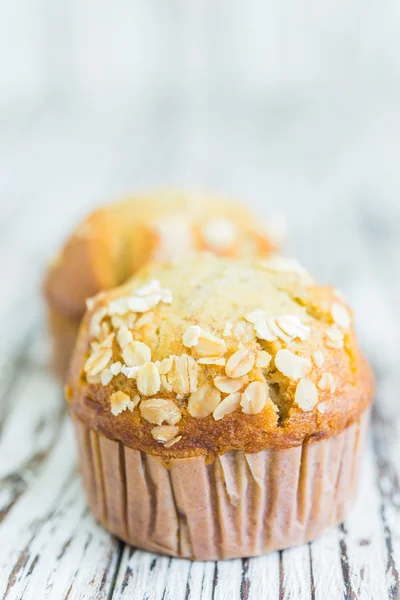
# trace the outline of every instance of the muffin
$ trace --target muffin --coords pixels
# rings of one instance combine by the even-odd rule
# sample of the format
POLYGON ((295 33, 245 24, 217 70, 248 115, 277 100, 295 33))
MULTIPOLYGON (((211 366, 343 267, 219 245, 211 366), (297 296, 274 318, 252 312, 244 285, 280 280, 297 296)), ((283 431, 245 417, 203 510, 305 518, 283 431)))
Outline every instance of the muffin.
POLYGON ((137 196, 120 203, 107 205, 95 211, 80 224, 66 243, 59 255, 50 267, 46 276, 44 288, 48 311, 48 321, 53 343, 53 364, 58 375, 63 378, 67 369, 79 326, 85 310, 85 299, 101 291, 120 285, 150 260, 169 260, 201 250, 207 250, 222 256, 267 256, 276 246, 272 235, 249 210, 242 206, 223 199, 196 194, 188 195, 170 192, 160 192, 156 194, 137 196))
POLYGON ((176 263, 147 265, 123 286, 91 299, 80 330, 66 392, 77 435, 82 473, 88 500, 96 519, 117 536, 134 546, 175 556, 206 560, 253 556, 312 540, 329 526, 344 520, 353 502, 373 391, 372 373, 357 344, 350 309, 334 289, 318 286, 300 266, 286 259, 233 259, 202 254, 176 263))

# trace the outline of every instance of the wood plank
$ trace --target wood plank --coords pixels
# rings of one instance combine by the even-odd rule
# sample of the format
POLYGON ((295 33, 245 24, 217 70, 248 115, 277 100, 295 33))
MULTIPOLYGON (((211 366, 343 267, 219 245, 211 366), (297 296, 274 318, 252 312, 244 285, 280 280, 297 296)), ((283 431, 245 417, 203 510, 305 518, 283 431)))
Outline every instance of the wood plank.
POLYGON ((174 559, 133 549, 126 546, 123 553, 113 595, 113 600, 122 600, 134 597, 139 599, 144 598, 151 600, 161 598, 165 600, 207 600, 212 598, 218 600, 256 600, 262 596, 266 600, 276 600, 279 595, 279 553, 272 553, 267 556, 250 559, 213 562, 191 561, 174 559))
POLYGON ((281 552, 280 577, 279 583, 280 587, 280 596, 284 600, 306 600, 312 597, 311 592, 312 587, 311 570, 312 566, 311 561, 311 557, 308 545, 304 544, 281 552))
POLYGON ((373 455, 370 444, 363 465, 358 498, 355 506, 345 524, 331 530, 311 544, 315 598, 321 600, 329 595, 334 600, 342 598, 346 594, 360 599, 379 598, 387 598, 385 567, 385 552, 382 522, 380 516, 380 496, 375 484, 376 473, 373 455))
MULTIPOLYGON (((378 471, 377 480, 381 499, 380 510, 384 534, 384 543, 386 548, 385 559, 386 581, 389 597, 394 600, 400 597, 400 506, 399 502, 400 494, 400 469, 399 465, 400 447, 400 421, 398 417, 394 419, 392 414, 385 417, 378 404, 373 411, 373 447, 376 455, 378 471)), ((393 389, 394 397, 396 393, 393 389)))
POLYGON ((37 476, 25 492, 16 502, 0 526, 0 535, 6 549, 0 567, 0 594, 9 600, 23 596, 29 598, 107 598, 118 560, 119 543, 94 522, 88 511, 80 483, 76 477, 73 433, 69 422, 65 418, 53 451, 45 461, 37 476))
MULTIPOLYGON (((362 240, 364 253, 364 271, 359 288, 361 314, 366 347, 375 372, 377 392, 372 414, 371 439, 375 465, 375 477, 367 494, 379 493, 379 510, 383 534, 376 549, 380 559, 381 553, 378 549, 383 541, 385 549, 384 555, 387 593, 390 598, 397 599, 400 595, 399 569, 400 565, 400 507, 398 502, 400 473, 398 458, 400 454, 400 412, 397 397, 398 345, 400 326, 397 316, 398 312, 397 300, 400 287, 400 281, 397 275, 400 262, 400 242, 396 229, 396 221, 375 205, 368 204, 360 206, 359 230, 357 237, 362 240)), ((376 542, 371 552, 375 551, 376 542)))
POLYGON ((348 574, 348 589, 358 600, 367 600, 371 598, 379 598, 383 600, 387 597, 386 576, 385 572, 386 566, 384 534, 380 511, 380 496, 376 484, 376 470, 373 452, 369 443, 363 466, 357 503, 344 525, 339 529, 340 535, 340 543, 345 545, 348 574))
POLYGON ((64 404, 61 400, 59 389, 45 372, 33 370, 28 367, 29 352, 33 348, 32 335, 29 334, 19 342, 18 331, 13 344, 19 344, 15 350, 12 345, 2 356, 2 364, 0 385, 0 522, 6 517, 8 511, 27 487, 28 483, 48 453, 56 437, 60 420, 64 411, 64 404))
POLYGON ((38 352, 42 356, 42 339, 36 339, 34 344, 24 346, 23 358, 24 364, 8 393, 8 411, 0 441, 0 536, 2 543, 0 566, 0 597, 15 598, 26 597, 39 598, 107 598, 116 570, 121 544, 95 523, 89 512, 76 471, 75 443, 59 385, 37 361, 38 352))
MULTIPOLYGON (((281 557, 277 551, 266 556, 259 557, 248 560, 245 564, 244 581, 242 588, 248 595, 248 600, 257 600, 261 598, 264 600, 281 600, 280 595, 281 565, 281 557)), ((244 600, 246 600, 246 595, 242 594, 244 600)))
POLYGON ((311 598, 318 600, 324 600, 328 598, 331 600, 342 600, 345 593, 345 586, 342 565, 343 556, 341 554, 339 528, 333 527, 328 530, 325 534, 310 544, 310 552, 312 559, 312 580, 313 584, 311 598))
MULTIPOLYGON (((122 556, 118 574, 113 592, 112 598, 122 600, 134 597, 139 600, 147 598, 158 598, 162 599, 165 593, 170 593, 170 590, 166 588, 166 583, 171 560, 167 557, 146 552, 125 546, 122 556)), ((185 585, 183 595, 177 593, 176 599, 185 598, 185 585)), ((182 591, 182 585, 179 589, 182 591)))
POLYGON ((220 561, 216 563, 216 567, 213 578, 213 588, 212 597, 216 600, 241 600, 242 573, 243 563, 239 558, 234 560, 224 561, 220 561))

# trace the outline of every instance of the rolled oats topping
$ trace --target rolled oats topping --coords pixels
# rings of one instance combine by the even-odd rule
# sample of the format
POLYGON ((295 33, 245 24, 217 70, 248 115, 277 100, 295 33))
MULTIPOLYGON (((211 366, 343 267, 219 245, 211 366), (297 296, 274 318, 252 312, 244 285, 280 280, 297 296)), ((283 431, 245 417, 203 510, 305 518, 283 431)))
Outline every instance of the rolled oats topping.
POLYGON ((122 297, 114 300, 109 303, 108 308, 108 313, 111 317, 116 316, 122 317, 126 315, 130 310, 128 304, 128 298, 122 297))
POLYGON ((236 392, 238 393, 233 393, 224 398, 220 404, 214 409, 213 416, 215 420, 219 420, 228 415, 232 413, 239 408, 240 404, 241 396, 241 392, 236 392))
POLYGON ((140 366, 151 361, 151 350, 147 345, 142 342, 137 341, 133 341, 126 346, 125 346, 122 353, 122 357, 125 363, 129 367, 133 367, 140 366))
POLYGON ((89 329, 90 333, 92 337, 99 337, 101 333, 101 324, 103 320, 107 315, 107 307, 101 307, 96 311, 94 312, 91 318, 89 329))
POLYGON ((112 363, 109 368, 113 376, 116 376, 121 372, 122 364, 120 361, 115 361, 117 362, 112 363))
POLYGON ((240 377, 235 379, 229 378, 231 377, 221 375, 214 378, 214 384, 217 389, 224 393, 230 394, 239 391, 248 381, 247 377, 240 377))
POLYGON ((190 395, 188 403, 188 411, 191 416, 198 418, 205 418, 214 412, 221 400, 221 394, 219 390, 208 384, 198 389, 197 391, 190 395))
POLYGON ((168 304, 172 303, 172 291, 168 289, 161 289, 158 281, 153 280, 146 285, 133 291, 132 295, 118 298, 110 302, 108 306, 108 314, 112 316, 114 315, 123 316, 129 312, 140 313, 144 313, 156 306, 161 302, 168 304))
POLYGON ((331 310, 331 315, 334 322, 340 328, 345 330, 349 328, 352 320, 351 315, 348 309, 342 304, 338 303, 333 303, 331 310))
POLYGON ((287 237, 287 226, 286 219, 282 216, 284 215, 277 214, 273 215, 269 215, 268 220, 261 224, 260 231, 260 235, 265 238, 266 242, 272 242, 274 246, 278 247, 282 247, 286 243, 287 237))
POLYGON ((200 368, 196 362, 192 357, 186 356, 187 365, 187 369, 189 382, 189 392, 195 392, 198 388, 198 379, 200 368))
POLYGON ((278 339, 279 339, 284 342, 287 343, 291 342, 293 338, 289 335, 284 332, 279 326, 276 318, 269 318, 268 321, 268 325, 270 329, 276 337, 278 339))
POLYGON ((185 214, 175 214, 177 215, 165 216, 152 223, 152 227, 158 239, 158 244, 153 254, 152 259, 158 261, 172 261, 181 256, 189 256, 194 250, 194 237, 191 224, 185 214))
POLYGON ((137 288, 134 292, 134 294, 140 297, 144 297, 152 295, 161 292, 161 286, 159 281, 154 279, 147 284, 139 288, 137 288))
POLYGON ((271 327, 269 321, 260 319, 254 323, 254 329, 258 339, 264 340, 270 342, 274 342, 278 340, 278 337, 275 332, 271 327))
POLYGON ((223 357, 204 357, 206 358, 201 358, 197 361, 199 365, 210 365, 221 366, 225 366, 227 360, 223 357))
POLYGON ((193 346, 193 351, 196 355, 196 356, 201 358, 206 357, 217 357, 223 355, 226 351, 226 344, 224 339, 220 338, 209 332, 203 329, 199 328, 200 330, 199 336, 196 343, 193 346))
POLYGON ((290 342, 294 339, 298 338, 303 341, 309 338, 310 332, 310 327, 304 325, 296 315, 283 315, 276 317, 268 316, 265 311, 259 310, 255 310, 245 315, 246 321, 253 323, 254 329, 258 338, 265 341, 274 342, 279 339, 286 343, 290 342))
POLYGON ((138 313, 143 313, 148 311, 159 304, 162 299, 161 294, 154 294, 149 296, 132 296, 125 299, 127 308, 130 311, 138 313))
POLYGON ((161 384, 160 375, 157 368, 155 364, 151 362, 148 362, 139 367, 136 378, 136 382, 138 390, 141 394, 147 396, 151 396, 155 394, 160 390, 161 384))
POLYGON ((143 313, 137 318, 137 319, 135 323, 135 330, 138 330, 152 323, 154 319, 154 313, 151 311, 147 311, 149 312, 143 313))
POLYGON ((233 328, 233 336, 237 341, 242 342, 250 342, 254 340, 255 336, 254 329, 250 326, 244 321, 238 321, 233 328))
POLYGON ((102 344, 100 342, 96 341, 92 341, 90 344, 90 349, 92 353, 96 352, 98 349, 102 347, 102 344))
POLYGON ((336 387, 335 379, 332 373, 328 372, 325 372, 321 377, 318 383, 318 388, 325 391, 330 391, 331 393, 335 393, 336 387))
POLYGON ((283 315, 276 319, 277 324, 283 332, 290 336, 292 339, 298 338, 303 341, 308 340, 310 333, 310 327, 303 324, 297 316, 293 315, 283 315))
POLYGON ((166 375, 170 370, 172 366, 173 362, 173 361, 172 357, 167 357, 160 361, 156 361, 155 363, 160 374, 161 375, 166 375))
POLYGON ((173 390, 172 385, 168 382, 167 375, 161 374, 160 378, 161 380, 161 385, 160 390, 166 392, 173 392, 173 390))
POLYGON ((105 368, 100 374, 100 381, 101 385, 105 387, 106 386, 110 383, 114 376, 111 371, 112 370, 105 368))
POLYGON ((235 243, 237 236, 237 229, 235 224, 227 218, 219 218, 210 221, 201 227, 201 234, 207 247, 214 252, 223 252, 230 249, 235 243))
POLYGON ((139 288, 134 291, 134 295, 136 296, 148 298, 153 298, 153 303, 157 298, 157 305, 160 301, 166 304, 171 304, 173 299, 172 290, 166 289, 161 288, 160 282, 157 280, 151 280, 149 283, 139 288))
POLYGON ((242 394, 240 403, 242 410, 245 414, 257 414, 262 411, 266 404, 269 393, 268 387, 266 382, 260 381, 252 381, 246 388, 242 394))
POLYGON ((122 365, 121 369, 121 373, 126 377, 129 379, 136 379, 139 368, 138 366, 132 367, 127 367, 126 365, 122 365))
POLYGON ((179 431, 179 427, 172 425, 160 425, 155 427, 151 431, 152 435, 155 440, 163 443, 171 441, 172 439, 176 437, 179 431))
POLYGON ((260 368, 264 368, 268 366, 272 359, 272 355, 267 352, 263 350, 256 352, 255 366, 260 368))
POLYGON ((296 315, 283 315, 279 317, 268 317, 261 311, 254 311, 246 315, 246 319, 253 324, 258 339, 270 342, 275 342, 279 339, 288 344, 288 343, 297 338, 303 341, 309 338, 310 332, 310 328, 302 323, 296 315))
POLYGON ((239 345, 239 349, 231 356, 227 362, 225 367, 225 371, 228 377, 234 378, 238 378, 243 376, 247 374, 253 367, 255 362, 255 357, 254 353, 250 351, 243 345, 239 345))
POLYGON ((119 329, 117 335, 117 341, 119 345, 122 349, 132 342, 133 338, 131 331, 128 329, 126 325, 122 325, 119 329))
POLYGON ((297 385, 295 393, 295 401, 302 410, 306 412, 311 410, 315 407, 318 402, 318 392, 316 387, 314 383, 310 380, 306 378, 302 378, 297 385))
POLYGON ((158 425, 162 425, 164 422, 170 425, 176 425, 180 420, 182 416, 179 408, 172 400, 157 398, 152 398, 154 399, 142 400, 139 407, 141 415, 148 422, 158 425))
POLYGON ((100 336, 98 337, 100 346, 105 347, 111 348, 115 337, 115 333, 110 331, 109 325, 107 323, 103 322, 101 326, 100 336))
POLYGON ((223 332, 224 337, 228 337, 232 335, 233 327, 233 323, 229 321, 228 320, 225 324, 223 332))
POLYGON ((245 314, 245 318, 249 323, 254 324, 258 322, 259 321, 265 321, 268 317, 268 313, 267 315, 266 311, 260 310, 255 310, 245 314))
POLYGON ((106 368, 108 364, 112 357, 112 349, 100 347, 94 352, 90 355, 85 364, 84 370, 87 375, 94 376, 100 373, 104 369, 106 368))
POLYGON ((321 402, 317 404, 317 409, 319 413, 324 414, 326 411, 327 406, 325 402, 321 402))
POLYGON ((119 330, 120 328, 125 327, 129 330, 133 329, 137 318, 135 313, 129 313, 123 316, 117 315, 111 315, 111 322, 112 326, 115 330, 119 330))
POLYGON ((311 277, 304 267, 301 266, 296 260, 287 258, 276 254, 269 257, 268 259, 260 261, 261 266, 266 269, 273 272, 280 273, 293 273, 299 275, 303 279, 310 281, 312 281, 311 277))
POLYGON ((165 448, 169 448, 176 444, 177 443, 182 439, 182 435, 179 435, 165 443, 164 446, 165 448))
POLYGON ((173 300, 173 295, 172 290, 168 289, 162 289, 161 292, 162 299, 162 303, 167 304, 172 304, 173 300))
POLYGON ((321 368, 323 367, 325 360, 324 355, 321 350, 318 350, 312 353, 312 358, 314 363, 316 367, 321 368))
POLYGON ((326 331, 327 340, 326 343, 327 346, 333 348, 342 348, 344 345, 344 335, 341 329, 336 325, 331 325, 326 331))
POLYGON ((173 361, 171 369, 167 373, 166 378, 170 386, 172 391, 178 394, 186 395, 197 390, 199 367, 194 359, 186 354, 182 354, 184 355, 171 357, 173 361))
POLYGON ((309 360, 303 357, 298 356, 286 349, 280 349, 275 356, 275 366, 282 374, 291 379, 296 380, 300 379, 306 375, 312 365, 309 360))
POLYGON ((118 416, 122 412, 127 409, 131 411, 135 408, 139 401, 139 397, 135 396, 132 400, 129 395, 121 391, 117 391, 110 396, 110 408, 111 412, 114 416, 118 416))
POLYGON ((198 343, 201 332, 201 328, 197 325, 193 325, 188 327, 183 336, 182 339, 184 346, 190 348, 197 345, 198 343))

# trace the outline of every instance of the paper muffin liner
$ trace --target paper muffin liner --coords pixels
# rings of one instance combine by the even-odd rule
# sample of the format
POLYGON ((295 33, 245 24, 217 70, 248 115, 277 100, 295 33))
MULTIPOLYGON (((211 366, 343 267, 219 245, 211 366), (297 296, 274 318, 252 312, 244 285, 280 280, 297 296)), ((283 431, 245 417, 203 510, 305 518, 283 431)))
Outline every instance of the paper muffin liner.
POLYGON ((208 465, 203 457, 172 459, 170 468, 164 467, 160 458, 129 448, 90 429, 74 417, 79 448, 81 470, 89 504, 97 520, 115 535, 134 546, 174 556, 203 560, 212 560, 254 556, 310 541, 319 535, 328 527, 344 520, 354 501, 369 416, 368 409, 358 421, 339 434, 322 441, 282 450, 270 449, 250 454, 240 451, 229 451, 208 465))

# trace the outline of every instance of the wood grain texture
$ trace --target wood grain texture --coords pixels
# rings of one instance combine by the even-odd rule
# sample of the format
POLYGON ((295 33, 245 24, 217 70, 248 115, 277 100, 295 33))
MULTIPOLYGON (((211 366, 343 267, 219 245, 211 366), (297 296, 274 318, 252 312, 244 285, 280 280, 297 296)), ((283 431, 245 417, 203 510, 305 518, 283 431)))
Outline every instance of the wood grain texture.
MULTIPOLYGON (((258 135, 260 122, 266 131, 277 125, 268 110, 243 123, 240 110, 229 109, 229 119, 238 125, 233 129, 221 117, 222 111, 198 113, 152 104, 136 112, 104 116, 48 110, 23 125, 15 124, 0 141, 0 262, 4 275, 0 308, 0 599, 195 600, 398 600, 400 596, 400 406, 397 395, 399 321, 397 305, 400 289, 399 207, 390 187, 384 187, 380 198, 371 173, 361 169, 374 155, 378 172, 384 165, 356 133, 357 126, 347 113, 339 123, 325 121, 326 113, 286 124, 285 134, 277 132, 273 143, 258 135), (356 310, 360 336, 377 374, 378 390, 356 506, 347 521, 310 544, 257 558, 222 562, 190 562, 147 553, 124 545, 96 524, 88 510, 77 473, 75 445, 70 424, 60 397, 62 390, 47 371, 47 352, 38 291, 43 265, 73 222, 103 197, 128 189, 171 181, 216 188, 229 193, 249 195, 253 206, 275 212, 283 208, 288 214, 292 248, 318 277, 342 286, 356 310), (303 155, 299 137, 309 131, 317 140, 322 122, 326 139, 317 160, 309 147, 309 157, 303 155), (356 181, 374 192, 367 200, 353 189, 356 181), (306 177, 317 164, 324 181, 306 177), (341 151, 336 155, 327 142, 337 140, 341 151)), ((384 117, 366 124, 367 133, 379 129, 384 117)), ((390 130, 397 136, 398 120, 394 112, 390 130)))

